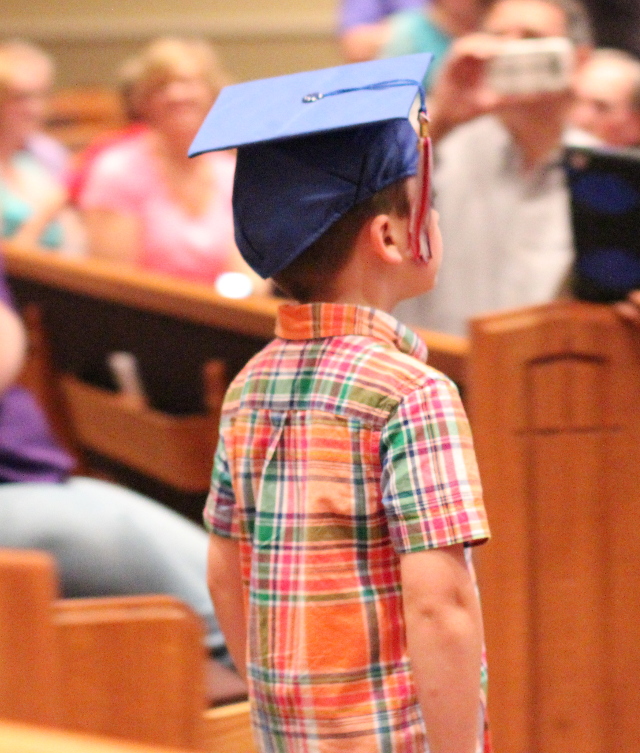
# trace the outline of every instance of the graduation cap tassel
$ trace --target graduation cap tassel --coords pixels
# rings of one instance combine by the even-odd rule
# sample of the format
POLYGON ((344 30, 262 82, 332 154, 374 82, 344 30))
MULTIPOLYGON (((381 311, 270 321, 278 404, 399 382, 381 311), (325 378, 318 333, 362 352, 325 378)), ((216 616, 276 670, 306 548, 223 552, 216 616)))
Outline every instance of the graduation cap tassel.
POLYGON ((431 204, 432 143, 429 134, 428 121, 426 110, 422 108, 418 114, 419 128, 419 140, 418 144, 419 156, 417 179, 418 192, 415 200, 412 204, 409 229, 410 233, 410 245, 415 259, 427 262, 431 257, 431 253, 427 231, 431 204))

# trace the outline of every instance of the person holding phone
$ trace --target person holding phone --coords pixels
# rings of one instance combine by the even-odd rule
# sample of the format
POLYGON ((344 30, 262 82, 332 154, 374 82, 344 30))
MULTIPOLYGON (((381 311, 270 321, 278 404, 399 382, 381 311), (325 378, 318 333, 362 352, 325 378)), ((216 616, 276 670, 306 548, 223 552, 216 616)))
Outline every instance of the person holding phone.
POLYGON ((579 0, 493 0, 484 19, 483 32, 457 39, 436 81, 430 98, 431 136, 436 143, 434 185, 436 206, 440 212, 442 233, 449 254, 440 272, 438 287, 429 298, 419 297, 401 304, 394 312, 406 323, 461 335, 465 334, 468 318, 493 310, 511 308, 545 302, 560 294, 573 260, 568 193, 559 157, 572 96, 569 77, 560 89, 552 76, 553 89, 501 93, 490 85, 490 67, 515 40, 543 40, 547 50, 549 40, 568 39, 573 47, 573 65, 578 69, 591 54, 591 32, 588 14, 579 0))

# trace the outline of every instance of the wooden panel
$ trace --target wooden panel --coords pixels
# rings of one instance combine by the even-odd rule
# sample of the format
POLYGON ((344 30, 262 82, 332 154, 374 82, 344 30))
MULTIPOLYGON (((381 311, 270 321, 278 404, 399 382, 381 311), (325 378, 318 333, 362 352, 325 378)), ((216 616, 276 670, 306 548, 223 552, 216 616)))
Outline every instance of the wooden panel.
MULTIPOLYGON (((0 719, 0 752, 5 753, 51 753, 86 750, 101 753, 153 750, 140 742, 221 753, 254 753, 248 703, 237 703, 205 711, 205 668, 212 669, 206 662, 201 621, 186 605, 169 596, 138 596, 88 599, 56 600, 56 574, 52 558, 41 552, 0 548, 0 719), (18 721, 138 741, 138 745, 103 742, 97 739, 11 725, 6 720, 18 721)), ((226 671, 216 671, 215 677, 230 687, 226 671)), ((231 683, 238 692, 239 681, 231 683)))
POLYGON ((607 374, 602 371, 606 368, 600 360, 586 358, 570 357, 568 358, 555 358, 531 364, 528 369, 528 401, 531 412, 528 419, 529 427, 537 431, 573 430, 586 430, 603 426, 605 422, 602 413, 605 405, 602 392, 603 388, 608 383, 607 374))
POLYGON ((0 549, 0 717, 13 720, 53 725, 59 718, 57 671, 58 667, 55 649, 55 635, 51 619, 51 604, 56 595, 55 567, 52 558, 42 552, 0 549))
POLYGON ((497 751, 508 753, 611 753, 635 748, 640 737, 640 719, 631 709, 640 708, 640 604, 631 594, 640 592, 640 581, 633 563, 640 557, 640 546, 630 532, 634 528, 640 485, 640 342, 635 331, 620 322, 609 308, 571 302, 487 317, 473 322, 469 374, 469 404, 493 538, 477 559, 484 608, 490 667, 490 712, 497 751))
POLYGON ((171 745, 187 748, 200 748, 202 743, 201 715, 204 709, 204 664, 203 631, 198 617, 185 605, 174 598, 163 596, 143 596, 63 600, 56 603, 54 617, 61 660, 63 725, 67 729, 120 737, 145 743, 171 745))
POLYGON ((605 625, 606 593, 602 570, 606 555, 602 535, 604 529, 599 481, 602 476, 602 432, 593 431, 533 436, 530 443, 531 489, 530 549, 533 578, 531 612, 533 638, 531 658, 535 724, 532 730, 533 749, 552 753, 575 750, 585 753, 604 751, 607 720, 605 671, 607 638, 605 625))
POLYGON ((61 142, 73 152, 83 149, 98 137, 121 128, 126 124, 126 120, 119 93, 113 88, 91 86, 93 87, 73 87, 59 90, 53 93, 48 104, 46 131, 54 138, 61 142))

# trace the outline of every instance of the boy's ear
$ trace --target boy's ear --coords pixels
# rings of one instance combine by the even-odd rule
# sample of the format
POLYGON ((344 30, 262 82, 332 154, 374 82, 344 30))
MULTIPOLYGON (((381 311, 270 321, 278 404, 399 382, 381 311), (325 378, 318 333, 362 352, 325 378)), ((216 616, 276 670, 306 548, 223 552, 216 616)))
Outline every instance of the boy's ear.
POLYGON ((395 214, 381 214, 375 216, 370 222, 368 230, 371 249, 380 259, 386 263, 396 265, 402 263, 404 257, 403 248, 406 243, 406 236, 407 230, 405 222, 395 214))

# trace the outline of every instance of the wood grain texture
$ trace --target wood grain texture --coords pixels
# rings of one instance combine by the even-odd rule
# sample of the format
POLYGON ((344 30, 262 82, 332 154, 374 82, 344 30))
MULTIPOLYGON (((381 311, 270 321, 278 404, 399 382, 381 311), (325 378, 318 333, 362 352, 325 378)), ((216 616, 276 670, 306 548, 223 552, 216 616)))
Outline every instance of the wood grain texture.
POLYGON ((493 540, 477 556, 485 617, 490 669, 490 709, 496 749, 502 753, 611 753, 635 749, 640 738, 640 600, 640 579, 633 564, 640 556, 640 547, 633 533, 640 495, 640 339, 638 332, 619 321, 609 308, 579 303, 562 303, 481 318, 472 323, 468 398, 493 540))
POLYGON ((184 753, 184 749, 143 745, 143 744, 112 740, 98 736, 66 732, 61 730, 24 724, 13 723, 4 720, 0 722, 0 753, 184 753))

